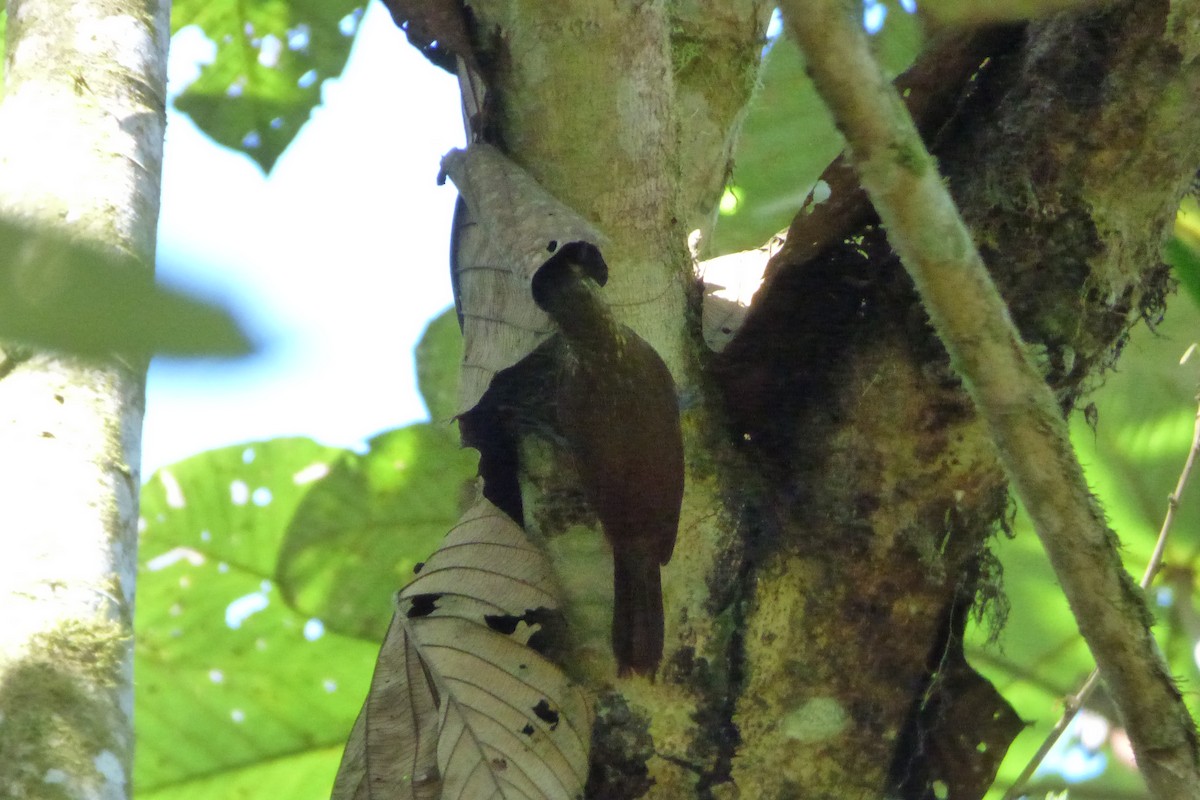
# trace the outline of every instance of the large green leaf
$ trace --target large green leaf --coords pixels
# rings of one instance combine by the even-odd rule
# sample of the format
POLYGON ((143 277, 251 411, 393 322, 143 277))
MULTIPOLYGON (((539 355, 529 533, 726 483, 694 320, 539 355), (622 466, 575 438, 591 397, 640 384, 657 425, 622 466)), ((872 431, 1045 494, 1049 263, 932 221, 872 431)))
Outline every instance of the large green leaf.
POLYGON ((216 46, 216 59, 202 69, 200 76, 175 101, 176 108, 192 117, 198 126, 220 144, 246 153, 268 172, 320 102, 321 82, 342 73, 365 3, 358 0, 181 0, 173 5, 172 18, 173 30, 196 24, 216 46))
POLYGON ((1182 285, 1194 302, 1200 303, 1200 254, 1195 247, 1189 245, 1187 240, 1179 236, 1174 236, 1165 244, 1164 251, 1167 259, 1172 265, 1182 285))
POLYGON ((154 283, 150 268, 129 257, 120 257, 74 241, 58 233, 0 220, 0 337, 39 346, 92 356, 112 354, 237 355, 251 351, 249 341, 229 312, 154 283))
POLYGON ((752 100, 736 151, 732 176, 713 239, 711 256, 756 247, 787 226, 824 168, 837 156, 842 147, 842 139, 804 70, 802 55, 790 39, 782 37, 773 44, 764 64, 761 85, 752 100))
POLYGON ((436 423, 415 425, 385 433, 371 440, 367 454, 346 453, 332 466, 330 474, 306 496, 290 524, 278 569, 280 587, 297 608, 324 620, 331 629, 374 638, 382 637, 392 613, 392 595, 412 577, 415 565, 434 549, 459 517, 476 469, 476 453, 461 449, 449 425, 436 423))
POLYGON ((1068 11, 1098 4, 1095 0, 922 0, 919 4, 920 10, 938 24, 947 26, 956 25, 967 26, 1035 18, 1064 10, 1068 11))
MULTIPOLYGON (((788 225, 821 173, 842 149, 842 139, 806 73, 800 51, 787 37, 780 37, 772 46, 764 64, 761 85, 752 100, 736 150, 732 176, 708 257, 757 247, 788 225)), ((882 31, 873 40, 882 62, 891 75, 905 69, 919 50, 920 33, 914 19, 897 8, 896 3, 888 2, 889 13, 882 31)))
POLYGON ((1174 234, 1163 249, 1167 260, 1172 266, 1174 273, 1191 296, 1194 302, 1200 304, 1200 206, 1195 195, 1188 195, 1183 201, 1176 217, 1174 234))
POLYGON ((291 800, 327 797, 341 750, 367 687, 378 643, 342 636, 288 607, 272 581, 285 529, 309 488, 325 474, 341 452, 303 439, 282 439, 207 452, 159 471, 143 489, 136 634, 137 784, 139 796, 161 800, 287 797, 291 800))
POLYGON ((463 340, 455 309, 451 307, 439 315, 430 322, 416 347, 415 356, 418 385, 431 419, 435 422, 444 422, 453 418, 456 412, 460 372, 463 353, 463 340))
POLYGON ((316 748, 297 754, 257 762, 241 768, 225 770, 213 775, 189 780, 184 783, 148 790, 139 785, 136 792, 136 800, 280 800, 328 800, 332 782, 342 756, 344 741, 325 748, 316 748))

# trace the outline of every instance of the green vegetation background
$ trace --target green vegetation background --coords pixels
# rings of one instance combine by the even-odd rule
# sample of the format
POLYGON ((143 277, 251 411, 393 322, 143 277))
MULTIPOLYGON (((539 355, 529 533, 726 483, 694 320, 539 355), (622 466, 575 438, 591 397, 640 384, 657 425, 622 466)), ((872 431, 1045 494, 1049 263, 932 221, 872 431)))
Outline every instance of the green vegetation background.
MULTIPOLYGON (((326 798, 348 733, 366 690, 395 592, 453 523, 476 468, 473 453, 460 450, 449 418, 461 343, 452 313, 433 320, 417 349, 419 384, 433 421, 381 434, 361 453, 332 449, 301 438, 264 441, 204 453, 159 471, 144 486, 136 647, 137 795, 140 800, 326 798)), ((1122 542, 1130 571, 1142 572, 1191 438, 1200 361, 1180 366, 1180 356, 1197 335, 1200 270, 1196 244, 1181 235, 1168 251, 1184 287, 1162 324, 1137 328, 1118 366, 1094 397, 1098 420, 1094 430, 1077 414, 1071 430, 1080 456, 1122 542)), ((217 59, 176 103, 219 143, 244 150, 268 170, 319 101, 320 80, 341 73, 361 3, 311 0, 249 4, 182 0, 175 5, 175 28, 198 23, 218 45, 217 59), (268 68, 259 53, 282 43, 281 56, 268 68)), ((1028 522, 1018 513, 1010 535, 996 538, 1010 607, 1004 629, 994 639, 988 619, 972 628, 970 655, 1030 724, 1011 749, 997 786, 1007 786, 1057 717, 1061 703, 1092 665, 1028 522)), ((805 78, 797 50, 783 40, 774 44, 744 135, 724 216, 714 241, 718 253, 756 246, 782 228, 841 144, 805 78)), ((1163 650, 1192 702, 1197 672, 1193 649, 1200 636, 1193 576, 1200 540, 1200 489, 1185 495, 1161 586, 1153 592, 1163 650)), ((1124 762, 1116 724, 1093 754, 1071 739, 1066 749, 1105 767, 1091 787, 1119 793, 1140 791, 1140 782, 1124 762)), ((894 5, 878 45, 890 69, 900 71, 918 47, 915 27, 894 5)), ((1045 789, 1061 785, 1061 771, 1038 779, 1045 789)))

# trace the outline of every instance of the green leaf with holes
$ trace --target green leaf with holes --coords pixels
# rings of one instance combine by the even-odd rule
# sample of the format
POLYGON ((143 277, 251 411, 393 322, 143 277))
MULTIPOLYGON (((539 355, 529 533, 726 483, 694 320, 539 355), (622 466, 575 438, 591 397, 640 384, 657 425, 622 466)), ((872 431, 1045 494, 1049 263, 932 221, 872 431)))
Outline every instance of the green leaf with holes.
POLYGON ((135 777, 139 798, 206 800, 253 796, 311 800, 327 797, 343 746, 369 681, 379 642, 356 639, 325 629, 320 621, 289 608, 272 580, 287 526, 306 494, 329 470, 343 451, 302 439, 281 439, 210 451, 161 470, 143 487, 136 627, 136 728, 138 742, 135 777))
POLYGON ((392 613, 392 594, 411 579, 415 565, 433 551, 473 497, 473 481, 477 467, 477 453, 461 449, 450 425, 437 423, 408 426, 371 439, 367 454, 346 453, 332 466, 330 475, 313 488, 296 511, 283 546, 278 573, 281 590, 297 608, 323 619, 331 629, 381 639, 392 613))
POLYGON ((268 0, 246 3, 229 0, 181 0, 173 5, 172 22, 175 30, 196 24, 216 46, 215 60, 203 68, 200 75, 175 101, 176 108, 192 117, 200 129, 221 144, 247 154, 268 173, 320 102, 322 81, 338 76, 344 67, 365 4, 360 0, 268 0))

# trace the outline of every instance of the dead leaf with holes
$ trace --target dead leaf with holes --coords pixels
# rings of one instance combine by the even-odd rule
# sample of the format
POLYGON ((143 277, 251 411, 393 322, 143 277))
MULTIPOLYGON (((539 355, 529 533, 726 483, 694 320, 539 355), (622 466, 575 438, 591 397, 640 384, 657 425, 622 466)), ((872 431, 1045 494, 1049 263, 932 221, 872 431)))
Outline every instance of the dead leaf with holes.
POLYGON ((561 594, 550 562, 514 522, 482 498, 462 518, 412 582, 396 596, 397 609, 380 654, 368 697, 352 732, 331 800, 525 798, 529 800, 568 800, 582 795, 587 769, 592 713, 585 696, 546 655, 562 632, 561 594))

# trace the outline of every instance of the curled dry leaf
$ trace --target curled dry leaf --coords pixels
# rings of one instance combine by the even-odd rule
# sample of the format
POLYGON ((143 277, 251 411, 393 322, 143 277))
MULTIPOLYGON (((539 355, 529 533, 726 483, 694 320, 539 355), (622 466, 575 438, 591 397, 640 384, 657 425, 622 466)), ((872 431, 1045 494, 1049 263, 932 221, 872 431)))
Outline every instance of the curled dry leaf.
POLYGON ((581 796, 586 775, 592 715, 583 693, 536 647, 552 634, 561 598, 550 563, 516 524, 483 498, 460 520, 412 583, 397 595, 397 609, 380 654, 368 698, 352 732, 332 795, 334 800, 521 798, 531 800, 567 800, 581 796))
POLYGON ((464 328, 464 361, 457 412, 466 413, 478 403, 497 372, 517 364, 556 330, 547 315, 533 303, 530 286, 533 275, 548 259, 569 245, 588 251, 583 260, 603 265, 599 252, 602 235, 578 214, 549 194, 525 171, 492 146, 474 143, 466 150, 453 150, 443 158, 442 168, 458 189, 466 205, 466 215, 458 232, 454 267, 464 328))

